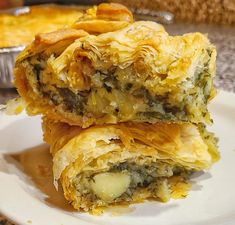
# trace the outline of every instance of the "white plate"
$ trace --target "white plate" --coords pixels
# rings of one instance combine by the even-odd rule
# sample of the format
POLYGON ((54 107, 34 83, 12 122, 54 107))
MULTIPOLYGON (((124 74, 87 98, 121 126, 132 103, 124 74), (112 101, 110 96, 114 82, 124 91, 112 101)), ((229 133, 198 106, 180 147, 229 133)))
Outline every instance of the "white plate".
POLYGON ((142 224, 148 225, 234 225, 235 223, 235 95, 221 91, 213 102, 210 107, 211 112, 214 119, 214 124, 210 129, 220 138, 219 147, 221 154, 221 159, 209 172, 203 173, 199 176, 196 174, 193 179, 193 188, 190 192, 187 198, 179 200, 171 200, 169 203, 149 202, 133 205, 128 209, 123 209, 124 213, 120 211, 120 215, 114 216, 110 212, 106 213, 102 216, 92 216, 86 213, 79 213, 62 207, 63 199, 61 194, 54 191, 50 181, 51 177, 50 170, 44 167, 50 164, 50 159, 46 158, 48 154, 48 146, 42 144, 42 136, 40 128, 40 117, 28 117, 24 115, 9 117, 11 116, 0 115, 0 152, 7 152, 7 155, 0 154, 0 212, 19 224, 48 225, 80 225, 93 224, 102 225, 106 224, 113 225, 125 225, 129 224, 138 225, 142 224), (20 163, 16 160, 9 156, 10 152, 23 152, 19 154, 21 159, 20 163), (31 174, 26 175, 31 169, 31 174), (32 149, 29 151, 25 151, 25 149, 32 149), (30 160, 31 164, 27 164, 30 160))

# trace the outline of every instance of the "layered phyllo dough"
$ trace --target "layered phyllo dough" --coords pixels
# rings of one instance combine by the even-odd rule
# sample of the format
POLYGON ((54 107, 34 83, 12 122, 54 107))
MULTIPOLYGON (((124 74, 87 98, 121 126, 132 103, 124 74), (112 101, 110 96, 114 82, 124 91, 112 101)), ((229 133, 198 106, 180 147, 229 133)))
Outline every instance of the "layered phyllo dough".
POLYGON ((195 172, 209 169, 220 157, 217 148, 217 138, 206 130, 205 124, 210 124, 211 120, 207 106, 216 93, 213 83, 215 71, 216 50, 205 35, 198 33, 190 33, 179 36, 170 36, 161 25, 150 21, 134 22, 132 13, 122 5, 105 3, 87 10, 72 26, 53 32, 36 35, 34 42, 25 49, 17 58, 14 70, 15 74, 15 84, 22 99, 8 104, 16 112, 20 111, 19 105, 24 104, 29 115, 43 114, 42 126, 45 142, 49 143, 53 161, 54 187, 61 185, 66 199, 78 210, 99 214, 105 209, 113 206, 128 205, 151 199, 166 202, 172 198, 185 198, 191 188, 190 175, 195 172))
MULTIPOLYGON (((215 47, 211 44, 206 36, 200 33, 191 33, 180 36, 170 36, 161 25, 154 22, 146 21, 133 22, 129 14, 124 9, 119 12, 123 14, 118 19, 125 22, 125 27, 112 32, 92 31, 81 21, 79 26, 46 34, 37 35, 34 42, 18 56, 15 67, 15 84, 20 94, 24 98, 27 105, 27 110, 30 115, 43 114, 52 119, 84 127, 94 124, 114 123, 131 121, 156 123, 160 121, 177 122, 210 123, 210 118, 207 108, 207 104, 215 95, 213 80, 215 73, 215 66, 216 52, 215 47)), ((109 12, 98 21, 105 21, 111 24, 116 17, 114 12, 112 20, 107 19, 109 12)), ((97 19, 83 20, 88 21, 95 26, 97 19)))
POLYGON ((127 205, 149 199, 159 200, 165 202, 172 198, 178 198, 185 197, 190 188, 189 176, 192 172, 199 171, 210 168, 211 165, 219 159, 219 154, 216 147, 217 140, 212 133, 207 132, 201 124, 197 126, 189 123, 175 124, 158 123, 154 124, 142 123, 121 123, 114 125, 105 125, 95 126, 85 129, 63 123, 57 122, 44 118, 43 124, 44 140, 51 145, 50 149, 53 156, 53 170, 55 185, 61 182, 65 197, 75 208, 81 211, 89 211, 94 214, 101 213, 104 208, 116 205, 127 205))

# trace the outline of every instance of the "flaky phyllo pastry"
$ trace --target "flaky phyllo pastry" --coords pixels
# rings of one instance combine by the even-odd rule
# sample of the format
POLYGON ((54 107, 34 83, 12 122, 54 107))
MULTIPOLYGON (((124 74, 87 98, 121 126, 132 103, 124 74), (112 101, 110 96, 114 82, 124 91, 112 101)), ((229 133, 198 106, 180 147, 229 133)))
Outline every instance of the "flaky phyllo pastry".
POLYGON ((159 200, 165 202, 172 198, 185 197, 190 189, 189 175, 193 172, 209 169, 212 164, 218 160, 217 141, 213 134, 207 131, 204 124, 211 124, 211 119, 206 106, 216 93, 214 85, 216 50, 205 35, 198 33, 191 33, 180 36, 170 36, 160 24, 148 21, 134 22, 131 12, 120 4, 102 4, 89 10, 70 28, 36 36, 34 42, 18 56, 15 66, 15 84, 25 103, 29 115, 43 114, 43 124, 44 140, 49 144, 53 159, 54 186, 62 185, 65 197, 78 211, 88 211, 94 214, 99 214, 107 207, 117 205, 127 205, 149 199, 159 200))
POLYGON ((55 184, 59 180, 62 185, 66 199, 77 209, 87 211, 94 213, 100 213, 104 207, 120 204, 128 204, 142 201, 149 198, 167 202, 171 197, 176 198, 186 197, 190 185, 187 180, 189 174, 194 171, 198 171, 210 168, 211 165, 218 160, 219 156, 216 147, 217 141, 211 133, 207 132, 202 125, 194 125, 187 123, 177 124, 155 123, 157 124, 139 123, 121 123, 114 125, 99 125, 84 129, 77 126, 73 126, 63 123, 57 123, 44 118, 43 126, 44 134, 44 140, 51 145, 51 152, 53 156, 53 169, 55 184))
POLYGON ((215 96, 215 90, 213 84, 213 80, 215 73, 215 63, 216 51, 205 35, 198 33, 191 33, 180 36, 170 36, 161 25, 154 22, 146 21, 133 22, 132 15, 124 7, 117 11, 113 5, 111 11, 106 3, 99 12, 99 7, 91 10, 90 14, 85 15, 83 20, 77 22, 71 29, 61 30, 51 33, 36 36, 35 41, 18 56, 15 68, 15 83, 21 96, 25 99, 29 115, 44 114, 50 118, 71 124, 86 127, 95 124, 113 123, 130 121, 141 122, 173 121, 177 122, 181 121, 198 123, 203 122, 210 123, 210 118, 207 108, 207 102, 215 96), (99 20, 93 15, 98 12, 99 20), (111 25, 114 23, 120 24, 117 26, 111 25), (108 26, 101 26, 102 22, 108 26))

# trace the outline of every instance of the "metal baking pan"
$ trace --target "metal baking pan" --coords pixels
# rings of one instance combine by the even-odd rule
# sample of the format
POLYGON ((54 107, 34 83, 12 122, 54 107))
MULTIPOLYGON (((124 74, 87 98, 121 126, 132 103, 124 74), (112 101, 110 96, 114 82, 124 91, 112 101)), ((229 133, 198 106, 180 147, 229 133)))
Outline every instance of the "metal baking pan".
MULTIPOLYGON (((13 69, 15 62, 16 56, 26 47, 24 46, 12 46, 10 47, 6 47, 0 48, 0 88, 13 88, 14 86, 12 80, 13 82, 13 69)), ((0 14, 5 14, 18 15, 30 12, 30 7, 28 6, 24 6, 22 7, 18 7, 5 10, 0 10, 0 14)), ((81 10, 84 10, 85 8, 81 6, 67 5, 46 4, 45 4, 41 5, 51 7, 55 6, 58 7, 64 7, 69 8, 67 7, 77 8, 81 10)))
MULTIPOLYGON (((16 56, 26 47, 24 46, 11 46, 13 47, 8 47, 0 48, 0 88, 10 88, 14 87, 12 82, 13 80, 13 69, 15 61, 16 56)), ((173 19, 173 15, 170 13, 166 12, 154 11, 143 9, 130 9, 133 13, 136 20, 150 20, 164 24, 167 24, 172 23, 173 19)), ((6 14, 18 15, 26 13, 30 11, 30 7, 26 6, 22 6, 24 7, 19 7, 6 10, 0 10, 0 14, 6 14)), ((77 5, 61 5, 49 4, 45 4, 42 6, 70 7, 75 7, 81 10, 85 10, 91 6, 77 5)))
POLYGON ((23 46, 16 46, 18 47, 14 47, 0 48, 0 88, 12 88, 13 86, 13 82, 12 84, 13 78, 13 69, 15 61, 16 56, 26 47, 23 46))
MULTIPOLYGON (((13 69, 15 61, 16 56, 26 47, 24 46, 11 46, 13 47, 8 47, 0 48, 0 88, 12 88, 13 86, 13 82, 12 84, 13 78, 13 69)), ((15 8, 4 10, 0 10, 0 14, 5 14, 18 15, 29 12, 31 8, 27 7, 17 7, 15 8)))

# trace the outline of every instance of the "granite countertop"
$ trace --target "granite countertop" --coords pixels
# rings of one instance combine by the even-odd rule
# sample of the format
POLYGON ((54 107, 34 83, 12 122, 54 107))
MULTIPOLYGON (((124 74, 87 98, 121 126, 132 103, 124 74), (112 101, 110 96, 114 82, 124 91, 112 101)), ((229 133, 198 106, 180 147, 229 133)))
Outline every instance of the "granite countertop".
MULTIPOLYGON (((166 30, 172 35, 183 34, 183 33, 192 32, 198 31, 203 33, 207 33, 211 42, 215 44, 217 49, 218 54, 217 59, 217 75, 215 80, 215 84, 217 88, 222 89, 226 91, 235 92, 235 27, 223 26, 216 25, 192 24, 179 23, 175 24, 165 25, 166 30)), ((12 89, 0 89, 0 104, 4 104, 8 99, 18 96, 16 90, 12 89)), ((0 216, 0 225, 13 225, 8 220, 0 216)))

